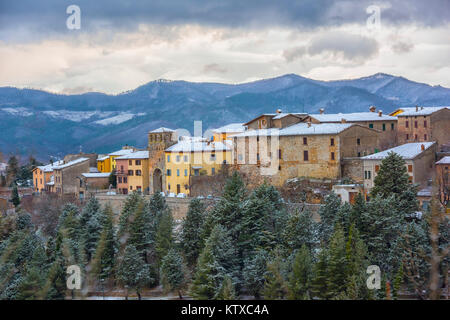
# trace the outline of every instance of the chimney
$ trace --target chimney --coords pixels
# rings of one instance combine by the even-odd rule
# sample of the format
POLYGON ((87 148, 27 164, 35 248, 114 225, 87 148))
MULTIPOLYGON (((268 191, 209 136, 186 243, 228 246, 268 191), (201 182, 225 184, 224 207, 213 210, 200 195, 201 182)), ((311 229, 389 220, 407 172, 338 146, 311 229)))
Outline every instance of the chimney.
POLYGON ((376 107, 374 106, 370 106, 369 110, 371 111, 369 112, 375 112, 376 111, 376 107))
POLYGON ((419 106, 416 105, 416 113, 419 109, 419 106))
POLYGON ((281 109, 277 109, 276 112, 278 114, 282 113, 282 110, 281 109))
POLYGON ((383 114, 382 110, 379 110, 378 113, 379 117, 382 117, 382 112, 383 114))
POLYGON ((320 114, 324 114, 324 109, 322 108, 319 109, 320 114))
POLYGON ((425 149, 425 148, 424 144, 421 144, 421 150, 424 151, 425 149))
POLYGON ((341 123, 347 123, 346 119, 344 118, 342 118, 341 121, 341 123))

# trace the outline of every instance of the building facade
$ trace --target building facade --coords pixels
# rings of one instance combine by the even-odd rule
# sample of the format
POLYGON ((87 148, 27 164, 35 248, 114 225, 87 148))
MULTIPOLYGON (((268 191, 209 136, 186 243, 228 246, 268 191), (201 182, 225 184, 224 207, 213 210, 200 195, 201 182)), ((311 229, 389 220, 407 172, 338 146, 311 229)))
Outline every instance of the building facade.
POLYGON ((34 168, 32 172, 33 176, 33 191, 37 193, 49 192, 53 192, 54 178, 53 171, 55 167, 63 164, 64 162, 62 159, 53 163, 48 164, 44 166, 38 166, 34 168))
POLYGON ((80 158, 54 167, 54 183, 53 187, 55 192, 59 195, 74 194, 83 198, 83 194, 80 194, 80 189, 83 185, 83 181, 82 174, 89 172, 90 168, 90 162, 89 158, 80 158))
MULTIPOLYGON (((126 182, 122 181, 121 186, 123 192, 124 187, 123 187, 125 183, 127 184, 128 193, 135 191, 142 193, 149 194, 149 151, 145 150, 146 151, 138 151, 116 158, 117 163, 120 167, 121 174, 116 176, 119 183, 120 178, 126 178, 126 182), (123 161, 128 162, 126 166, 127 170, 125 173, 122 173, 125 168, 122 165, 123 161)), ((120 190, 119 185, 117 188, 120 190)))
POLYGON ((399 109, 392 113, 398 117, 398 144, 402 144, 416 142, 427 142, 436 141, 439 150, 442 145, 450 142, 450 111, 449 107, 421 107, 417 106, 413 108, 405 108, 399 109))
POLYGON ((402 157, 405 161, 410 183, 418 184, 422 187, 426 186, 428 181, 432 176, 432 172, 434 171, 435 155, 437 148, 437 144, 434 142, 423 142, 421 143, 408 143, 377 153, 363 157, 364 183, 365 192, 368 194, 374 185, 374 180, 380 168, 382 161, 392 152, 396 153, 402 157))

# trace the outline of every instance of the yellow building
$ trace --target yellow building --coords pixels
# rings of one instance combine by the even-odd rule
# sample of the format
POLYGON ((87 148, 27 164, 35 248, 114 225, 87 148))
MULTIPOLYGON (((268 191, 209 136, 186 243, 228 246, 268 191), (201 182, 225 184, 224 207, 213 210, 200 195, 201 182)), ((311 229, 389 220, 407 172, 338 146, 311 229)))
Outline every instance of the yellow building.
POLYGON ((241 123, 232 123, 222 127, 212 130, 213 134, 213 138, 212 136, 214 142, 223 142, 224 140, 228 140, 230 136, 241 133, 245 131, 245 126, 241 123))
POLYGON ((136 151, 135 147, 125 146, 122 149, 108 154, 104 156, 99 157, 97 160, 97 167, 98 171, 104 173, 108 172, 112 172, 116 167, 116 163, 115 159, 118 157, 126 155, 136 151))
POLYGON ((99 172, 104 173, 110 172, 112 171, 111 168, 110 156, 108 155, 104 156, 100 156, 97 160, 97 168, 99 172))
MULTIPOLYGON (((149 151, 137 151, 118 157, 114 158, 119 163, 126 161, 127 170, 125 173, 127 182, 127 186, 129 193, 135 191, 142 192, 148 195, 149 185, 149 151)), ((124 177, 118 176, 120 178, 124 177)))
POLYGON ((165 150, 165 160, 166 192, 178 194, 182 193, 188 196, 190 194, 191 176, 214 175, 218 173, 224 163, 226 164, 231 162, 231 141, 227 140, 223 142, 211 142, 198 139, 189 139, 181 140, 176 144, 170 147, 165 150))

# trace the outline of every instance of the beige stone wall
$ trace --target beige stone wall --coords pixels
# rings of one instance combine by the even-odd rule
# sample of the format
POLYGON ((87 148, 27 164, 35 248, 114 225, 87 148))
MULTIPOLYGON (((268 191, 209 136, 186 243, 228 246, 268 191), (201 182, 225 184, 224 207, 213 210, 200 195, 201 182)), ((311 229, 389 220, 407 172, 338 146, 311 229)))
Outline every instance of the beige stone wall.
POLYGON ((435 144, 424 152, 419 156, 413 160, 413 182, 418 184, 422 187, 427 186, 427 181, 432 178, 432 175, 435 171, 435 166, 436 158, 435 156, 437 148, 437 145, 435 144))
POLYGON ((90 172, 89 171, 90 164, 89 159, 80 163, 62 169, 54 170, 55 176, 55 189, 57 193, 62 194, 78 194, 80 187, 80 181, 77 177, 82 178, 82 173, 90 172), (59 178, 59 182, 57 182, 57 177, 59 178))
POLYGON ((349 158, 343 158, 341 161, 341 174, 342 178, 348 178, 357 183, 363 183, 364 177, 363 161, 360 158, 356 157, 353 157, 349 158))
POLYGON ((340 154, 341 158, 354 157, 360 157, 374 153, 376 148, 379 148, 379 132, 368 128, 363 126, 355 125, 340 133, 340 143, 341 147, 340 149, 341 153, 340 154), (357 143, 359 138, 359 144, 357 143))

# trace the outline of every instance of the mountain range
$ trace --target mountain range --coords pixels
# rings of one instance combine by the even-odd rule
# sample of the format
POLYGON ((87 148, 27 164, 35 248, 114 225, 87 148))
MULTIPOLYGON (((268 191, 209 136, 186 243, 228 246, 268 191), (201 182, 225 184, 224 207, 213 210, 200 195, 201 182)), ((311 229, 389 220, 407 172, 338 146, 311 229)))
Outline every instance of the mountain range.
POLYGON ((0 87, 0 151, 6 156, 13 153, 27 156, 31 154, 42 161, 48 161, 50 156, 57 157, 78 151, 104 153, 111 152, 125 144, 133 145, 142 148, 146 146, 147 132, 161 126, 172 128, 184 128, 192 132, 194 120, 202 120, 203 131, 234 122, 245 122, 261 113, 272 112, 279 108, 286 112, 300 112, 317 113, 320 108, 325 108, 325 113, 352 112, 368 111, 369 106, 373 105, 387 113, 399 107, 420 105, 425 106, 450 105, 450 89, 411 81, 406 78, 380 73, 366 77, 347 80, 325 81, 314 80, 293 74, 288 74, 274 78, 239 84, 205 83, 197 83, 185 81, 156 80, 129 91, 115 95, 94 92, 72 95, 55 94, 41 90, 0 87))

